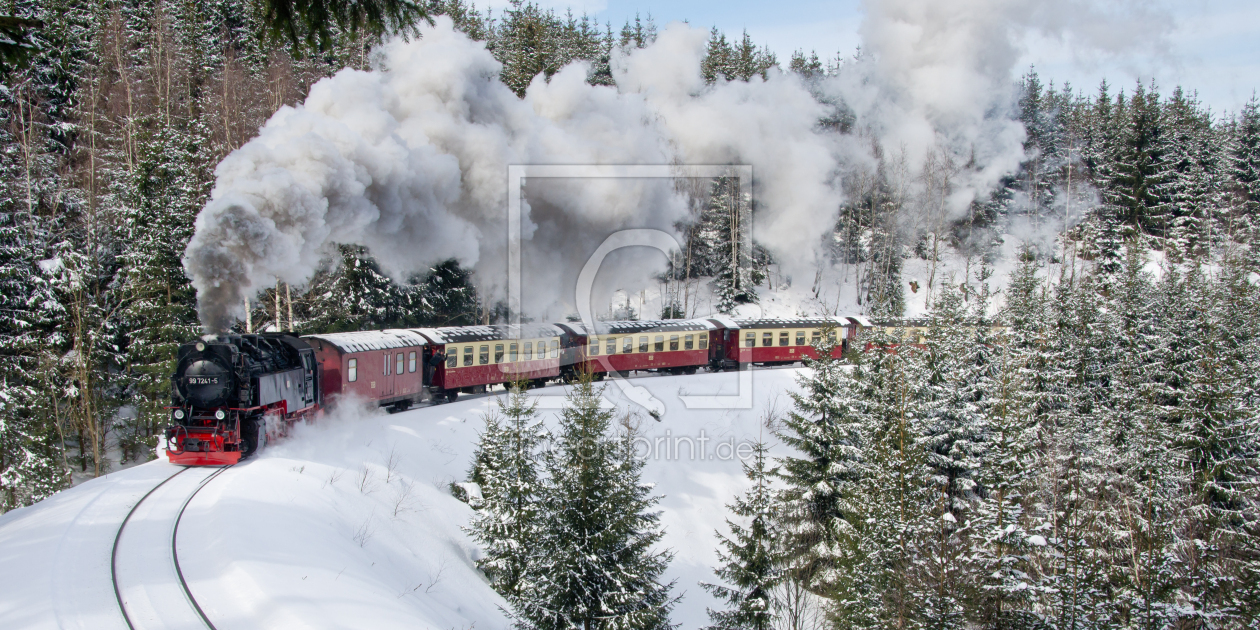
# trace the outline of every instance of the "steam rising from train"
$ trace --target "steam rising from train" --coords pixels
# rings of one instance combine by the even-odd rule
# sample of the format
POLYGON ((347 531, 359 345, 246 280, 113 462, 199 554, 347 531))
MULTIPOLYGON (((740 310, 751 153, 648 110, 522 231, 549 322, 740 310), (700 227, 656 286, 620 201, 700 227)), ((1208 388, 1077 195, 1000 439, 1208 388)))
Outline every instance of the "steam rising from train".
MULTIPOLYGON (((278 110, 254 139, 222 160, 211 199, 198 217, 184 263, 198 293, 200 315, 207 331, 224 331, 243 314, 243 300, 279 280, 299 285, 309 279, 335 243, 363 244, 396 280, 451 257, 476 270, 479 288, 492 296, 501 291, 506 263, 507 165, 516 164, 752 164, 754 176, 755 237, 789 272, 805 273, 820 261, 823 238, 844 198, 845 169, 872 167, 874 144, 904 150, 912 176, 930 152, 942 151, 970 165, 944 211, 958 213, 1022 160, 1024 129, 1012 116, 1012 71, 1016 56, 1011 26, 1034 23, 1031 0, 979 0, 950 10, 928 0, 868 2, 864 54, 838 74, 812 86, 796 76, 772 71, 768 79, 705 85, 700 72, 708 32, 679 23, 666 27, 652 46, 614 55, 615 87, 589 86, 586 66, 575 63, 546 81, 536 77, 522 100, 497 80, 500 66, 482 45, 457 32, 444 16, 412 42, 394 41, 379 50, 375 71, 344 70, 314 85, 303 104, 278 110), (826 102, 846 104, 860 133, 842 133, 817 122, 836 113, 826 102)), ((610 232, 629 227, 672 228, 689 217, 688 200, 670 180, 559 179, 527 182, 522 251, 528 273, 522 308, 528 314, 572 299, 573 280, 586 258, 610 232)), ((633 265, 607 265, 600 282, 606 287, 645 282, 662 267, 640 261, 633 265)))

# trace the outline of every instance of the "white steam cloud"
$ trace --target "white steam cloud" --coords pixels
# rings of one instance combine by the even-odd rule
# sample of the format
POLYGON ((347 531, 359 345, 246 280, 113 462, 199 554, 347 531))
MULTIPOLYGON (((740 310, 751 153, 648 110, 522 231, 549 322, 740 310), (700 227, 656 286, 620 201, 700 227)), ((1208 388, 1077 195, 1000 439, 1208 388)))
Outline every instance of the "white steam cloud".
MULTIPOLYGON (((870 142, 819 127, 818 121, 830 112, 798 77, 772 71, 768 79, 705 85, 700 72, 708 32, 677 23, 665 28, 653 45, 612 59, 617 87, 589 86, 585 64, 570 65, 547 81, 536 77, 522 100, 497 80, 500 66, 484 47, 454 30, 448 18, 441 18, 418 39, 385 45, 372 72, 345 70, 315 85, 303 104, 278 110, 257 137, 227 157, 216 169, 217 182, 186 252, 185 267, 197 289, 202 322, 210 331, 224 330, 243 313, 243 300, 279 279, 297 285, 309 279, 335 243, 362 244, 397 279, 451 257, 476 269, 480 289, 493 295, 502 285, 506 263, 507 166, 518 164, 752 164, 756 210, 755 238, 775 255, 788 272, 817 265, 819 246, 844 197, 840 175, 846 164, 872 161, 870 142)), ((815 89, 852 109, 858 125, 884 146, 902 148, 914 166, 936 147, 970 164, 948 205, 961 209, 1022 159, 1023 129, 1010 113, 1016 30, 1065 13, 1028 0, 984 0, 944 4, 921 0, 869 1, 863 31, 866 55, 815 89)), ((669 180, 558 179, 527 182, 522 244, 527 276, 522 309, 529 314, 571 301, 573 280, 588 254, 611 232, 630 227, 668 228, 688 218, 687 202, 669 180)), ((623 264, 603 277, 614 285, 648 279, 658 268, 623 264)), ((1072 25, 1056 22, 1048 30, 1066 33, 1072 25)))

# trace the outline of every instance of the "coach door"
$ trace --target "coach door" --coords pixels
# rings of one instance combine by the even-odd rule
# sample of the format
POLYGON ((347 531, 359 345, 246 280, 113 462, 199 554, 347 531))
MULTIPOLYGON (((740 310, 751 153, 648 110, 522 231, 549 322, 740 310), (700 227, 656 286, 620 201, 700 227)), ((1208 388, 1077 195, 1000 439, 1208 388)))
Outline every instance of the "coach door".
POLYGON ((382 398, 394 395, 395 364, 393 352, 383 352, 382 388, 379 395, 382 398))
POLYGON ((435 384, 435 372, 436 368, 432 365, 433 346, 425 345, 422 350, 421 354, 422 360, 422 378, 423 384, 427 386, 435 384))

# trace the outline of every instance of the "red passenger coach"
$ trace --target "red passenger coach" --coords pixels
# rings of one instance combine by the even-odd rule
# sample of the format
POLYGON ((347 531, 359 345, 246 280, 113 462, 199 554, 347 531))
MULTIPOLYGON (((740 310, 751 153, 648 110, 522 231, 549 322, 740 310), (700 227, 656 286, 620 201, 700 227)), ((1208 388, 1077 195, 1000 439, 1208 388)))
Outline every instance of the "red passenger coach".
POLYGON ((325 395, 334 398, 351 396, 397 410, 403 410, 428 398, 427 382, 424 358, 426 339, 411 330, 386 330, 335 333, 312 335, 305 338, 315 350, 316 357, 323 367, 322 387, 325 395))
POLYGON ((644 320, 600 322, 594 324, 594 330, 582 323, 566 323, 556 324, 567 333, 565 346, 570 349, 562 361, 561 370, 571 377, 573 372, 581 370, 596 374, 611 372, 628 373, 632 371, 663 371, 678 374, 696 372, 698 367, 708 364, 711 333, 717 328, 712 322, 705 320, 644 320))
POLYGON ((856 339, 860 328, 871 324, 862 317, 841 317, 778 319, 760 318, 713 318, 709 320, 721 329, 722 338, 718 341, 724 352, 719 361, 720 367, 726 369, 745 364, 774 365, 790 364, 817 357, 814 346, 820 342, 824 330, 830 328, 836 345, 832 356, 841 357, 856 339))
POLYGON ((555 326, 544 324, 526 324, 520 326, 496 325, 411 329, 415 334, 422 335, 429 343, 428 361, 433 370, 429 388, 435 398, 454 400, 459 392, 484 392, 488 385, 528 380, 532 386, 540 386, 560 375, 560 339, 562 331, 555 326))

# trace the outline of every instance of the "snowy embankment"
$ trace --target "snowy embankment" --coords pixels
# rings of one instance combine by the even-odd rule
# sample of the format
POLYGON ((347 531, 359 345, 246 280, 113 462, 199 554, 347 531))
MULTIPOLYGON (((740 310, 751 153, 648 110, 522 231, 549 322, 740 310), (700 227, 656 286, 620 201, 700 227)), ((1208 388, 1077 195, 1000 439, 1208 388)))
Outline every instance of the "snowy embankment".
MULTIPOLYGON (((462 529, 472 515, 470 508, 450 495, 450 483, 465 480, 483 414, 494 406, 492 395, 399 414, 344 413, 298 429, 295 435, 211 481, 190 503, 179 527, 179 560, 190 590, 218 629, 259 627, 505 629, 511 625, 499 608, 503 603, 473 566, 479 552, 462 529)), ((645 437, 640 450, 648 460, 644 476, 662 496, 664 544, 677 553, 666 574, 683 596, 672 617, 687 630, 707 623, 706 608, 716 604, 697 582, 713 580, 717 528, 725 531, 726 504, 747 487, 738 458, 739 444, 772 437, 761 425, 767 410, 786 411, 790 403, 786 393, 799 369, 752 371, 752 396, 733 409, 686 409, 680 395, 736 395, 740 376, 734 373, 637 378, 666 408, 659 422, 626 400, 617 385, 609 385, 605 398, 621 409, 637 410, 645 437)), ((178 468, 159 460, 80 485, 36 505, 0 516, 0 628, 125 628, 110 580, 110 553, 120 523, 143 494, 178 468)), ((552 426, 565 388, 540 389, 540 415, 552 426)))

